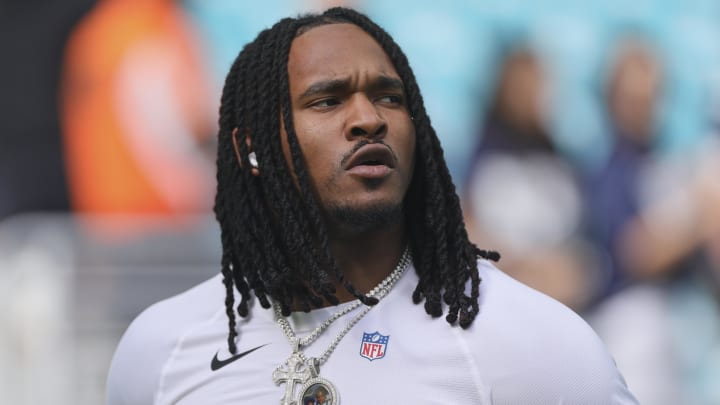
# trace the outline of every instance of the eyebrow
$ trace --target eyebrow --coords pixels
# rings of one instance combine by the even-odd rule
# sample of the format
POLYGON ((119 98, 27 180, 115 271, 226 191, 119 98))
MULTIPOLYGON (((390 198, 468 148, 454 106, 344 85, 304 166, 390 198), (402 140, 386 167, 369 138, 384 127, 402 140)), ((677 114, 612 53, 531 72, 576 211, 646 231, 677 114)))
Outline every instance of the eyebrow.
POLYGON ((316 82, 310 85, 300 96, 301 100, 302 99, 313 96, 319 94, 332 93, 348 89, 351 85, 347 79, 333 79, 331 80, 325 80, 316 82))
MULTIPOLYGON (((313 83, 300 95, 300 99, 302 99, 320 94, 340 92, 347 90, 351 87, 349 79, 332 79, 330 80, 324 80, 313 83)), ((371 81, 368 87, 371 90, 399 90, 404 91, 404 86, 402 81, 397 78, 389 76, 381 75, 371 81)))
POLYGON ((383 75, 378 77, 370 83, 370 88, 374 90, 399 90, 404 92, 404 87, 403 83, 400 79, 393 77, 383 75))

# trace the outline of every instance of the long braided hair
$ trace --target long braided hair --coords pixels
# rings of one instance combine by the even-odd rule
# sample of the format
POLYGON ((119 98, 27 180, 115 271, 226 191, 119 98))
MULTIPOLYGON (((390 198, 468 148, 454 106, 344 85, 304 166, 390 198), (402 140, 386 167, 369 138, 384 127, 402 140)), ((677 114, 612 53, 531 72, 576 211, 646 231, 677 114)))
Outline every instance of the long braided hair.
POLYGON ((417 83, 405 55, 388 34, 364 15, 349 9, 335 7, 322 14, 284 19, 262 32, 239 53, 227 76, 221 99, 215 213, 220 226, 223 251, 221 265, 226 295, 225 303, 229 327, 228 343, 230 352, 236 353, 236 315, 247 317, 252 294, 263 308, 270 308, 270 297, 287 317, 293 304, 307 311, 325 302, 338 303, 330 277, 336 278, 347 291, 367 305, 374 305, 378 300, 363 294, 344 278, 328 249, 328 234, 311 187, 302 152, 294 130, 287 70, 289 52, 293 38, 316 26, 337 23, 353 23, 374 38, 388 55, 405 86, 409 113, 413 117, 416 132, 415 169, 404 203, 405 221, 409 231, 409 244, 419 282, 411 298, 416 304, 424 301, 425 312, 436 318, 443 314, 442 301, 448 306, 447 321, 467 329, 478 313, 479 279, 476 263, 478 257, 499 260, 498 253, 480 250, 468 240, 458 198, 444 159, 441 146, 425 110, 417 83), (282 124, 285 130, 291 157, 291 167, 285 159, 280 138, 282 124), (256 153, 260 175, 254 175, 248 163, 250 151, 256 153), (237 131, 237 156, 233 141, 233 131, 237 131), (235 287, 241 301, 235 306, 235 287), (469 295, 464 292, 469 280, 471 288, 469 295))

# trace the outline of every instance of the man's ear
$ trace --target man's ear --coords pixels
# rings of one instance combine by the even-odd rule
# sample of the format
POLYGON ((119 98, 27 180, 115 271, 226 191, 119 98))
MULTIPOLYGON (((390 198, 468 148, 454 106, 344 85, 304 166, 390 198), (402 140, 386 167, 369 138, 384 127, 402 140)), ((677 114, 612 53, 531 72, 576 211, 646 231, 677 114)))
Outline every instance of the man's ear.
MULTIPOLYGON (((244 168, 243 161, 240 150, 239 146, 238 133, 239 132, 237 127, 235 127, 232 132, 232 140, 237 161, 241 169, 244 168)), ((249 152, 248 154, 254 157, 254 153, 252 149, 252 143, 250 135, 246 131, 245 137, 245 141, 249 152)), ((259 168, 256 161, 255 162, 251 161, 250 164, 251 169, 251 173, 255 176, 260 176, 259 168)))

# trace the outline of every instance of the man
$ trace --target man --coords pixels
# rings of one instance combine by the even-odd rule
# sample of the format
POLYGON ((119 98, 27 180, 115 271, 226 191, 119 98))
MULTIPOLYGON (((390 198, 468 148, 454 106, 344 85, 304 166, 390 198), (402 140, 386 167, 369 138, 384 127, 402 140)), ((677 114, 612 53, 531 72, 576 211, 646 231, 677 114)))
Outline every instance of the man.
POLYGON ((313 405, 327 405, 328 403, 326 402, 327 398, 327 391, 322 387, 318 387, 317 392, 316 390, 314 398, 311 397, 313 405))
POLYGON ((325 405, 326 401, 326 393, 324 390, 320 389, 316 394, 316 401, 318 405, 325 405))
POLYGON ((222 275, 146 310, 129 328, 116 351, 107 386, 110 404, 181 404, 298 403, 322 389, 333 405, 381 399, 388 404, 427 403, 430 398, 443 398, 444 403, 592 404, 635 403, 602 343, 584 322, 564 306, 510 279, 486 261, 499 255, 480 250, 468 241, 457 196, 413 75, 401 50, 381 28, 353 10, 334 8, 321 15, 282 20, 244 48, 232 66, 223 91, 220 121, 216 212, 223 236, 222 275), (424 301, 424 311, 415 305, 424 301))

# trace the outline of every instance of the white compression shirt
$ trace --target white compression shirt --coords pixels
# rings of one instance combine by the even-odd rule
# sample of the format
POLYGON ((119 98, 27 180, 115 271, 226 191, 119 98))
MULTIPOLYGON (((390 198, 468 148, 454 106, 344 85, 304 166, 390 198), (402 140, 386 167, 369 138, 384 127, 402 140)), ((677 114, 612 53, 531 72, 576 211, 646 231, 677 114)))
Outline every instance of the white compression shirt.
MULTIPOLYGON (((421 305, 413 305, 411 296, 418 280, 413 268, 409 268, 390 293, 351 329, 320 368, 320 376, 332 382, 342 404, 577 404, 637 404, 600 339, 579 316, 558 302, 517 282, 484 260, 477 263, 480 276, 480 312, 471 327, 465 330, 448 324, 443 317, 434 319, 427 315, 421 305), (374 334, 379 346, 367 346, 367 334, 374 334)), ((108 379, 108 404, 113 405, 173 404, 278 404, 286 388, 273 384, 272 373, 291 353, 290 345, 274 319, 273 311, 253 306, 250 319, 238 319, 238 356, 232 357, 227 349, 227 321, 224 304, 224 287, 219 275, 184 293, 151 306, 133 321, 121 340, 113 359, 108 379)), ((309 332, 340 308, 332 307, 292 315, 289 321, 300 337, 309 332)), ((337 320, 303 351, 307 356, 319 357, 360 308, 337 320)))

